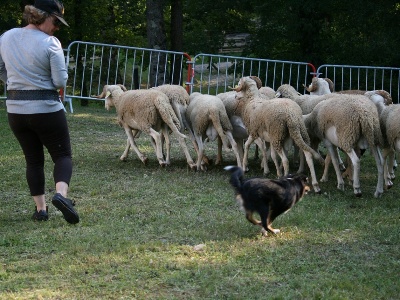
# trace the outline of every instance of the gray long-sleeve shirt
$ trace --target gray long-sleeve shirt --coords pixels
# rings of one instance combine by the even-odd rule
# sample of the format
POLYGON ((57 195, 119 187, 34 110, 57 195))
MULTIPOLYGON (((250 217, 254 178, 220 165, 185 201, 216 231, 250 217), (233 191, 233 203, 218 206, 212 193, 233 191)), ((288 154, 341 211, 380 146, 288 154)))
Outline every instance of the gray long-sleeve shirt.
MULTIPOLYGON (((0 38, 0 79, 7 84, 7 90, 56 90, 65 87, 68 77, 63 50, 59 41, 56 37, 50 36, 39 30, 24 28, 14 28, 4 33, 0 38)), ((54 112, 64 108, 62 103, 54 101, 41 101, 7 100, 7 111, 11 113, 18 113, 25 114, 54 112)))

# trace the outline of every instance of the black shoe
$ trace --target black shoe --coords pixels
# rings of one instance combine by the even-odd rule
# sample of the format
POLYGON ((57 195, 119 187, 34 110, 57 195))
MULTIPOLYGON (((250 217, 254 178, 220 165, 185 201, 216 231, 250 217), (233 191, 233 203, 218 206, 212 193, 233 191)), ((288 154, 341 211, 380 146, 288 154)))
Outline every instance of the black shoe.
POLYGON ((45 210, 41 210, 38 212, 36 207, 35 206, 35 211, 33 215, 32 214, 32 219, 36 221, 47 221, 48 219, 47 206, 46 208, 46 212, 45 210))
POLYGON ((57 208, 63 213, 64 218, 68 223, 75 224, 79 222, 79 218, 78 214, 73 207, 75 205, 70 199, 63 197, 60 193, 56 193, 53 197, 52 200, 52 204, 57 208))

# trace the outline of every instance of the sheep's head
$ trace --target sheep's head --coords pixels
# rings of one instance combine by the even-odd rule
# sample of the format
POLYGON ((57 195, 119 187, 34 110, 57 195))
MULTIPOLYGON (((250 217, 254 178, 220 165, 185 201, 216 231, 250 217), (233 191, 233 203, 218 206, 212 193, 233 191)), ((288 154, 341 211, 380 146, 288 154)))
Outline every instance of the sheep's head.
POLYGON ((312 82, 309 87, 308 87, 303 84, 303 85, 307 91, 311 93, 311 92, 315 92, 318 88, 318 77, 313 77, 312 80, 312 82))
POLYGON ((123 85, 117 84, 119 85, 105 85, 101 94, 97 96, 93 96, 94 98, 105 99, 105 108, 109 111, 110 107, 115 106, 113 97, 119 97, 119 95, 127 90, 123 85))
POLYGON ((366 96, 369 98, 376 104, 377 101, 383 102, 384 105, 387 106, 393 103, 391 95, 387 91, 383 90, 372 90, 374 91, 369 91, 364 94, 366 96))
POLYGON ((262 83, 260 79, 258 77, 254 76, 249 76, 245 77, 242 77, 239 82, 237 87, 235 88, 230 88, 233 90, 237 92, 241 92, 242 91, 253 84, 255 84, 258 90, 259 89, 260 89, 262 85, 262 83))
POLYGON ((325 79, 314 77, 313 76, 312 82, 309 87, 303 84, 303 86, 310 94, 315 95, 321 95, 328 94, 333 92, 333 88, 334 86, 332 81, 328 78, 323 78, 325 79))
POLYGON ((384 90, 376 90, 376 92, 377 94, 382 96, 384 99, 385 105, 389 105, 394 103, 393 102, 392 99, 391 94, 384 90))
POLYGON ((286 98, 293 99, 301 95, 294 87, 288 84, 284 84, 280 86, 279 86, 276 92, 275 97, 278 98, 286 98))

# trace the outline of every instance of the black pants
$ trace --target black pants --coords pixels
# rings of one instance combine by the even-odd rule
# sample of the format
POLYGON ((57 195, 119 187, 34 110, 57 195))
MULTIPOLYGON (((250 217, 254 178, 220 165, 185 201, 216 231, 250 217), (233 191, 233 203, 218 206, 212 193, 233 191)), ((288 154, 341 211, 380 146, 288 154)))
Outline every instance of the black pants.
POLYGON ((62 181, 69 184, 72 174, 72 155, 69 132, 66 118, 64 110, 52 113, 34 114, 16 114, 8 113, 8 121, 11 129, 21 145, 26 161, 26 176, 31 195, 34 196, 45 194, 45 184, 44 163, 45 159, 44 152, 44 147, 46 147, 54 163, 53 179, 55 183, 62 181))

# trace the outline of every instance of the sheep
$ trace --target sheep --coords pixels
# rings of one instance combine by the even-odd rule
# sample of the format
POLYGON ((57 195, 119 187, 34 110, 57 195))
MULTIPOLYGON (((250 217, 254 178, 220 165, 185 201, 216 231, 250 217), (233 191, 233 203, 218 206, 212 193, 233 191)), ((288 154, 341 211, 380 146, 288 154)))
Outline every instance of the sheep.
POLYGON ((181 133, 185 129, 187 125, 185 116, 187 107, 189 103, 190 99, 189 100, 189 95, 184 87, 177 85, 164 84, 156 87, 151 88, 160 91, 167 95, 174 111, 179 120, 181 128, 181 133))
POLYGON ((276 92, 276 97, 280 97, 292 99, 294 101, 299 105, 301 109, 303 114, 309 114, 318 103, 327 99, 331 97, 335 96, 335 94, 329 92, 329 93, 318 95, 307 95, 309 94, 304 95, 300 94, 294 87, 288 84, 284 84, 279 86, 276 92))
MULTIPOLYGON (((167 145, 169 142, 169 130, 171 130, 177 138, 185 154, 189 154, 184 139, 188 137, 180 132, 180 123, 172 108, 168 97, 160 91, 150 89, 148 90, 134 90, 124 91, 124 88, 119 85, 105 85, 102 92, 97 98, 105 98, 105 107, 108 111, 111 106, 115 106, 120 126, 124 128, 131 146, 137 154, 141 161, 146 164, 148 160, 146 156, 139 151, 134 140, 136 136, 140 131, 150 135, 154 140, 157 158, 161 166, 166 166, 169 162, 164 161, 160 130, 167 140, 167 145)), ((192 169, 195 165, 190 156, 186 155, 187 162, 192 169)), ((126 150, 120 160, 123 160, 126 150)))
POLYGON ((242 95, 238 96, 244 100, 244 110, 240 112, 249 134, 248 139, 245 144, 243 163, 243 169, 247 164, 247 158, 249 146, 255 139, 259 137, 270 143, 271 149, 271 156, 276 166, 278 178, 289 173, 289 163, 284 150, 285 144, 289 143, 293 140, 298 147, 304 152, 311 173, 313 189, 319 194, 320 190, 316 177, 313 160, 313 155, 322 165, 324 161, 320 155, 309 146, 309 137, 304 123, 302 117, 302 113, 300 107, 290 99, 280 98, 264 101, 260 96, 256 81, 251 77, 242 77, 239 82, 239 86, 234 90, 242 95), (276 152, 280 156, 284 169, 284 174, 282 174, 276 157, 276 152))
POLYGON ((365 93, 365 96, 369 98, 377 107, 379 116, 382 133, 383 141, 382 151, 383 159, 384 172, 385 188, 389 188, 393 186, 392 180, 395 178, 394 172, 395 154, 400 151, 400 123, 398 117, 400 113, 400 104, 393 104, 391 96, 387 91, 381 90, 373 90, 365 93))
POLYGON ((308 92, 312 95, 320 95, 329 94, 333 92, 334 85, 332 81, 328 78, 324 78, 324 79, 316 77, 312 77, 312 82, 309 87, 303 84, 303 85, 308 92))
POLYGON ((275 90, 267 86, 263 87, 260 87, 259 90, 260 94, 266 98, 267 99, 272 99, 276 97, 276 95, 275 97, 276 92, 275 90))
MULTIPOLYGON (((390 94, 386 91, 382 90, 375 90, 366 92, 359 90, 348 90, 342 92, 334 93, 337 94, 356 94, 360 95, 361 94, 368 97, 375 105, 377 107, 379 116, 381 120, 381 113, 384 108, 392 103, 392 99, 390 94)), ((382 152, 384 159, 384 172, 385 188, 389 188, 393 185, 391 180, 394 179, 393 164, 395 163, 394 156, 394 152, 390 157, 390 163, 392 164, 390 174, 389 174, 385 163, 386 159, 385 158, 385 154, 388 150, 382 145, 382 152)), ((349 166, 343 174, 342 173, 343 178, 347 177, 352 178, 352 168, 350 162, 349 166)), ((382 126, 382 120, 381 122, 381 126, 384 145, 387 145, 385 139, 385 131, 382 126)), ((329 154, 327 157, 328 163, 326 163, 326 169, 324 172, 324 177, 327 172, 327 168, 329 165, 330 159, 329 154)), ((365 152, 361 149, 357 149, 357 155, 361 156, 365 152)), ((350 159, 347 157, 348 161, 350 159)))
MULTIPOLYGON (((233 91, 218 94, 217 95, 222 101, 225 107, 227 113, 232 125, 233 129, 232 134, 237 144, 239 153, 241 160, 243 159, 243 148, 244 142, 248 137, 247 130, 240 115, 240 111, 242 111, 244 102, 237 98, 237 93, 233 91)), ((268 156, 266 150, 265 143, 261 139, 257 139, 255 142, 257 146, 256 151, 260 148, 263 156, 262 164, 264 171, 268 172, 267 159, 268 156)), ((258 90, 265 96, 265 99, 267 99, 275 96, 275 91, 268 87, 262 87, 258 90)), ((222 160, 222 144, 219 138, 218 143, 218 150, 217 161, 222 160)))
MULTIPOLYGON (((179 120, 180 126, 180 132, 184 133, 184 131, 187 126, 185 116, 186 109, 189 102, 189 95, 185 89, 179 85, 175 85, 166 84, 151 88, 161 91, 168 96, 170 103, 176 115, 179 120)), ((169 139, 166 143, 166 156, 165 160, 168 165, 170 164, 170 146, 169 135, 162 135, 162 142, 164 142, 164 138, 169 139)), ((126 159, 128 155, 130 147, 130 142, 127 138, 127 143, 122 159, 126 159)), ((183 150, 188 161, 192 161, 190 154, 186 147, 183 147, 183 150)), ((154 144, 153 139, 151 139, 153 145, 154 144)))
POLYGON ((334 83, 328 78, 323 78, 325 79, 314 77, 312 80, 312 82, 309 87, 303 84, 303 85, 308 92, 312 95, 322 95, 331 93, 342 94, 356 94, 363 95, 368 91, 366 90, 355 89, 347 90, 343 90, 334 92, 334 83))
MULTIPOLYGON (((338 91, 334 92, 334 83, 328 78, 320 79, 313 78, 312 83, 308 88, 304 85, 307 91, 310 92, 310 95, 319 95, 328 94, 332 93, 332 95, 343 94, 347 94, 364 95, 369 97, 369 98, 374 96, 381 100, 378 101, 383 105, 389 105, 391 102, 391 97, 389 93, 383 90, 365 91, 367 90, 346 90, 338 91), (329 84, 329 90, 325 87, 329 84)), ((385 186, 390 188, 391 184, 390 180, 394 175, 393 170, 391 170, 389 175, 385 175, 385 186)), ((350 163, 350 167, 341 175, 344 177, 352 177, 352 169, 350 163)), ((330 162, 330 158, 329 153, 326 158, 326 161, 324 174, 326 174, 330 162)), ((397 164, 394 158, 394 153, 390 157, 391 161, 391 168, 393 167, 392 165, 397 165, 397 164)), ((312 104, 308 103, 311 107, 314 106, 316 101, 320 102, 325 99, 320 98, 317 100, 314 99, 314 103, 312 104)), ((343 170, 345 169, 344 165, 341 161, 340 155, 339 157, 341 169, 343 170)), ((361 157, 362 154, 359 150, 358 153, 361 157)), ((386 174, 387 172, 386 168, 385 170, 386 174)))
MULTIPOLYGON (((379 197, 383 192, 383 161, 379 147, 382 143, 382 138, 379 120, 378 112, 374 104, 366 97, 362 95, 338 94, 317 104, 309 115, 304 116, 305 123, 311 138, 316 138, 323 142, 331 157, 337 177, 337 188, 344 191, 344 181, 339 169, 338 154, 334 147, 338 147, 344 151, 351 160, 353 169, 353 191, 356 196, 362 196, 359 177, 360 167, 360 160, 355 151, 356 147, 364 148, 368 145, 375 159, 378 172, 378 180, 374 196, 379 197)), ((328 180, 323 175, 322 182, 328 180)))
MULTIPOLYGON (((315 92, 318 88, 319 93, 325 92, 325 94, 317 95, 303 95, 297 92, 294 87, 288 84, 284 84, 277 88, 276 97, 283 97, 291 99, 297 103, 300 107, 303 115, 309 114, 314 108, 317 104, 336 95, 330 92, 330 87, 328 87, 328 81, 318 78, 314 77, 310 89, 315 92)), ((338 153, 339 166, 342 171, 347 170, 339 154, 339 149, 337 149, 338 153)), ((311 140, 311 146, 317 151, 319 142, 318 140, 311 140)), ((330 158, 328 154, 325 163, 325 167, 326 173, 330 162, 330 158)), ((301 156, 299 171, 304 170, 304 163, 301 156)))
POLYGON ((195 92, 190 95, 190 102, 187 109, 186 114, 190 135, 194 144, 196 143, 198 148, 197 152, 198 156, 197 161, 197 171, 202 169, 201 163, 204 155, 204 141, 206 137, 211 141, 215 140, 218 135, 221 139, 225 149, 229 151, 229 142, 236 156, 238 166, 241 167, 241 162, 238 151, 237 145, 232 135, 232 126, 228 117, 224 106, 221 99, 215 96, 202 94, 197 92, 195 92))

